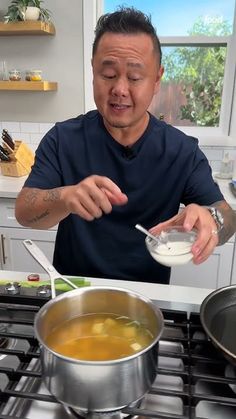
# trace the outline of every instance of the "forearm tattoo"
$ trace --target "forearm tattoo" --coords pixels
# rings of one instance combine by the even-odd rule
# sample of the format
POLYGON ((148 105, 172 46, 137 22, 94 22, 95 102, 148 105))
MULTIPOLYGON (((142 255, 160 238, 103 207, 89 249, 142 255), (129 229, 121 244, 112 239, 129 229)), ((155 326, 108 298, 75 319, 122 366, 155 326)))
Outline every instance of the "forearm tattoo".
MULTIPOLYGON (((29 208, 34 208, 38 199, 42 199, 45 202, 52 202, 56 201, 60 199, 60 193, 58 189, 46 190, 45 189, 44 194, 42 198, 40 198, 40 191, 37 189, 33 189, 28 190, 24 196, 24 198, 25 202, 29 208)), ((41 214, 38 214, 33 217, 32 218, 27 220, 30 224, 36 223, 50 215, 50 210, 49 208, 44 210, 41 214)))
POLYGON ((60 193, 58 189, 54 189, 45 191, 46 193, 46 194, 43 198, 43 199, 45 202, 50 201, 55 201, 59 200, 60 196, 60 193))
POLYGON ((45 212, 32 218, 27 220, 27 222, 31 224, 36 223, 49 215, 49 211, 47 209, 45 212))
POLYGON ((34 206, 37 199, 38 192, 39 191, 35 189, 31 189, 25 193, 24 196, 24 200, 28 207, 32 207, 34 206))

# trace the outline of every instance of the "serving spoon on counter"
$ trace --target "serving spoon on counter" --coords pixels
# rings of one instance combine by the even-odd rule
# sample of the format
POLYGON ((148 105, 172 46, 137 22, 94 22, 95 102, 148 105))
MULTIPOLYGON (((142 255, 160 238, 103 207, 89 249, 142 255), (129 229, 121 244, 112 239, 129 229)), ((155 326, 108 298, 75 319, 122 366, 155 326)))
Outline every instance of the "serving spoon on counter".
POLYGON ((55 282, 57 279, 61 279, 73 288, 77 290, 77 286, 70 281, 70 280, 59 273, 49 261, 45 255, 42 251, 32 240, 27 239, 23 241, 24 245, 29 252, 35 259, 45 270, 49 275, 51 284, 51 294, 52 298, 56 298, 55 282))

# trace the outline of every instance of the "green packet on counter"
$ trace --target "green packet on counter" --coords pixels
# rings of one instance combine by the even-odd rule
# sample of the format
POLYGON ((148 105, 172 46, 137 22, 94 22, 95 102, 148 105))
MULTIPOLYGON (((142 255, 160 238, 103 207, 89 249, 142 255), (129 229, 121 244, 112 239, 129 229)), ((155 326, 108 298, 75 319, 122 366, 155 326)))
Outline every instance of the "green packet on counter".
MULTIPOLYGON (((26 280, 28 281, 19 281, 21 287, 29 288, 33 288, 45 285, 50 285, 50 280, 46 280, 32 281, 26 280)), ((90 281, 87 280, 81 277, 68 277, 69 280, 75 284, 78 288, 81 287, 89 286, 91 285, 90 281)), ((57 279, 55 282, 55 288, 57 291, 66 292, 72 290, 73 288, 71 287, 61 279, 57 279)), ((15 281, 7 280, 0 280, 0 286, 3 286, 10 282, 14 282, 15 281)))

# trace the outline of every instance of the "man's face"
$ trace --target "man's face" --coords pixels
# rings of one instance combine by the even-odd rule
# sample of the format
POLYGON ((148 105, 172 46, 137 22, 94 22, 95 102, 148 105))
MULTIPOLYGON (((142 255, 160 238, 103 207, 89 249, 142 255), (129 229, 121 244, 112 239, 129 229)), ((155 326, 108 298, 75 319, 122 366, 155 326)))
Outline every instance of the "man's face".
POLYGON ((98 44, 97 50, 92 60, 93 74, 94 97, 97 108, 103 117, 105 124, 108 128, 126 128, 138 126, 148 119, 146 112, 157 89, 164 69, 158 65, 158 59, 157 55, 154 51, 153 44, 151 37, 145 34, 123 34, 105 33, 101 38, 98 44))

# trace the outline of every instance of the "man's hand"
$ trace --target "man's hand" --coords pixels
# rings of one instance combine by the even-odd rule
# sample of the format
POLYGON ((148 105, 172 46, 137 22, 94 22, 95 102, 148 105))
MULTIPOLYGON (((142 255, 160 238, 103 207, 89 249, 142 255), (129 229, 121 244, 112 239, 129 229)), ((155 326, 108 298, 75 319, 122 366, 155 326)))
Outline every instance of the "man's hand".
POLYGON ((157 225, 150 229, 151 234, 158 234, 165 228, 169 226, 173 226, 182 225, 188 232, 193 228, 197 230, 197 238, 191 249, 193 254, 193 261, 195 264, 199 264, 205 261, 212 253, 217 245, 219 241, 217 231, 217 227, 215 222, 209 211, 205 207, 194 204, 190 204, 183 209, 180 213, 168 220, 157 225))
POLYGON ((63 188, 61 192, 61 198, 64 202, 65 206, 69 213, 73 213, 78 215, 87 221, 91 221, 102 216, 104 214, 111 213, 113 205, 123 205, 127 203, 128 199, 127 197, 113 181, 106 177, 95 175, 93 175, 86 178, 78 184, 63 188))

